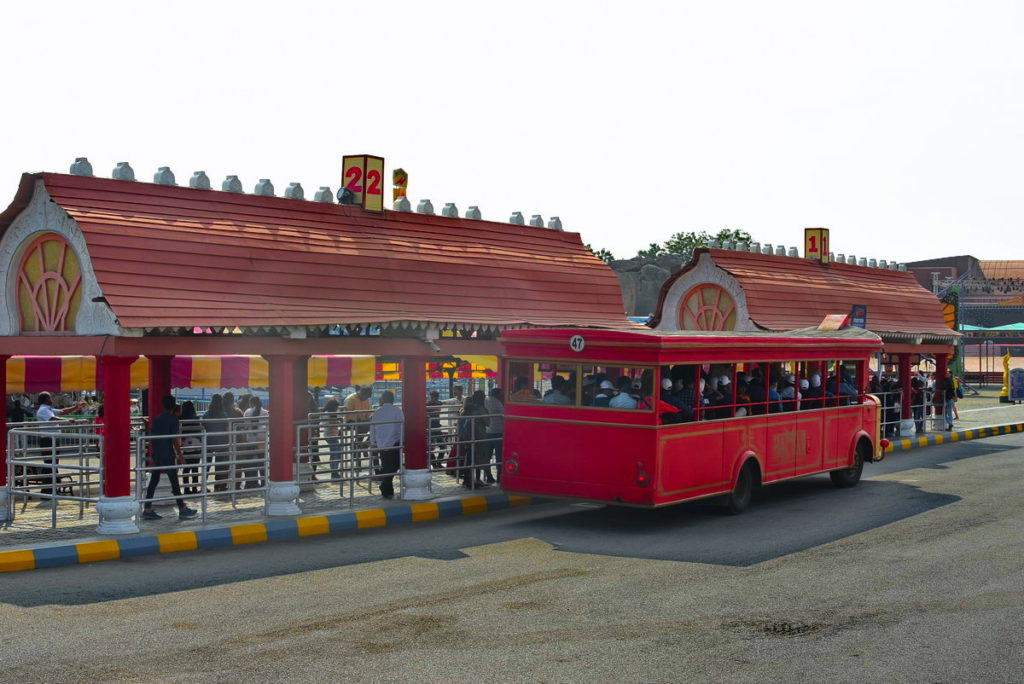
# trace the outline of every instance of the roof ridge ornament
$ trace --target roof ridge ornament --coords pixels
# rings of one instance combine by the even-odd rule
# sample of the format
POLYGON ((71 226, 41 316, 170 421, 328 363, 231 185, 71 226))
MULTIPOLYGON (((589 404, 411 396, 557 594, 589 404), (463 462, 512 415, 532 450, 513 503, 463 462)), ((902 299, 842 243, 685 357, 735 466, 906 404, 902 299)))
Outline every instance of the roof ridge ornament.
POLYGON ((417 206, 416 212, 421 214, 428 215, 434 215, 434 208, 432 202, 428 199, 421 199, 417 206))
POLYGON ((169 167, 163 166, 164 167, 159 167, 153 178, 153 183, 158 184, 172 186, 177 186, 175 176, 169 167))
POLYGON ((297 200, 304 200, 304 191, 300 183, 296 182, 292 182, 285 190, 284 195, 285 198, 297 200))
POLYGON ((237 175, 228 175, 222 183, 222 191, 226 192, 239 193, 243 192, 242 184, 237 175))
POLYGON ((442 209, 441 215, 447 217, 458 217, 458 211, 457 206, 453 203, 446 203, 442 209))
POLYGON ((333 203, 334 199, 334 196, 329 186, 320 186, 314 196, 314 201, 324 203, 333 203))
POLYGON ((535 227, 544 227, 544 222, 543 218, 540 214, 536 214, 531 216, 529 223, 530 226, 535 227))
POLYGON ((209 190, 211 189, 211 182, 205 171, 200 170, 193 173, 189 181, 189 187, 194 189, 209 190))
POLYGON ((472 204, 467 210, 464 215, 466 219, 481 220, 482 218, 482 214, 478 206, 472 204))
POLYGON ((260 179, 254 188, 254 194, 260 196, 266 196, 271 197, 275 196, 275 189, 270 179, 260 179))
POLYGON ((411 202, 406 196, 402 196, 395 200, 393 204, 393 207, 395 211, 411 213, 412 209, 411 206, 411 202))
POLYGON ((526 224, 522 212, 517 211, 512 213, 509 219, 509 223, 515 225, 521 226, 526 224))
POLYGON ((118 162, 113 171, 112 172, 112 178, 117 180, 132 181, 136 181, 134 171, 128 162, 118 162))
POLYGON ((93 169, 91 164, 86 157, 77 157, 68 170, 72 175, 85 176, 89 177, 93 176, 93 169))
POLYGON ((561 232, 565 232, 564 231, 561 220, 558 216, 551 216, 547 224, 547 228, 561 232))

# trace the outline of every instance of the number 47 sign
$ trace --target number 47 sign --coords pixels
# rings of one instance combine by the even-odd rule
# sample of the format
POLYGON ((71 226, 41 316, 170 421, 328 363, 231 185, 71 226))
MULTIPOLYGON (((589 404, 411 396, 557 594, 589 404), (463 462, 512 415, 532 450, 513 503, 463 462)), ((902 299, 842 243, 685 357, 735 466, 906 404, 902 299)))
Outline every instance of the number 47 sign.
POLYGON ((352 192, 354 196, 354 201, 368 211, 377 212, 383 212, 384 158, 367 155, 343 156, 342 186, 352 192))

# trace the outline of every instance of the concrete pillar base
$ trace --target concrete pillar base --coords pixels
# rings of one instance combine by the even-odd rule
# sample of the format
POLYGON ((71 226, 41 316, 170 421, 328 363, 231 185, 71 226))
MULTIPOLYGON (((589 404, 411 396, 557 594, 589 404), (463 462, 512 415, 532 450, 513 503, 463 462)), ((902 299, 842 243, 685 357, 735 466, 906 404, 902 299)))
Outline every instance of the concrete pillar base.
POLYGON ((268 481, 266 516, 290 516, 301 515, 302 511, 296 502, 300 491, 299 485, 294 482, 280 482, 268 481))
POLYGON ((911 419, 902 419, 899 424, 899 434, 901 438, 911 438, 915 433, 915 422, 911 419))
POLYGON ((402 499, 406 500, 426 500, 434 497, 431 487, 431 473, 430 469, 418 469, 416 470, 405 470, 402 481, 403 487, 402 499))
POLYGON ((311 463, 305 462, 299 462, 297 466, 296 480, 299 485, 299 489, 304 492, 316 490, 317 483, 314 479, 314 472, 311 463))
POLYGON ((9 520, 9 515, 10 493, 8 487, 6 486, 0 488, 0 523, 9 520))
POLYGON ((97 511, 101 520, 97 527, 97 533, 105 535, 133 534, 139 532, 139 528, 135 518, 139 510, 139 505, 133 496, 111 498, 101 497, 97 504, 97 511))

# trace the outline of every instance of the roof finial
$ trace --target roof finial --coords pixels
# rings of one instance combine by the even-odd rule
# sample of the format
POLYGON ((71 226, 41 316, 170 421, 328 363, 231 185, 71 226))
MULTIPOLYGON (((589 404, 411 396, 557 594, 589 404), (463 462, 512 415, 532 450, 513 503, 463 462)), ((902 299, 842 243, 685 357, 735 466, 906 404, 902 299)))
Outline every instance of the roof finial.
POLYGON ((134 171, 128 162, 118 162, 112 173, 112 178, 118 180, 131 181, 135 181, 135 175, 134 171))
POLYGON ((334 196, 329 186, 320 186, 314 196, 314 201, 324 203, 333 203, 334 199, 334 196))
POLYGON ((402 196, 395 200, 393 204, 394 211, 405 212, 412 212, 411 203, 407 196, 402 196))
POLYGON ((515 211, 511 215, 509 221, 510 224, 517 225, 525 225, 525 221, 522 212, 515 211))
POLYGON ((564 232, 561 220, 558 216, 552 216, 548 221, 547 227, 557 231, 564 232))
POLYGON ((165 166, 163 167, 159 167, 158 171, 154 174, 153 182, 157 184, 176 186, 176 181, 175 176, 169 167, 165 166))
POLYGON ((799 252, 797 248, 795 247, 789 247, 787 256, 792 257, 799 257, 799 252))
POLYGON ((773 253, 773 246, 769 243, 767 243, 762 246, 762 254, 767 254, 769 255, 773 253))
POLYGON ((847 260, 847 264, 850 265, 856 265, 857 261, 855 255, 850 254, 852 255, 848 255, 847 260))
POLYGON ((226 192, 239 193, 243 193, 242 184, 237 175, 228 175, 222 183, 222 190, 226 192))
POLYGON ((529 225, 533 227, 544 227, 544 222, 542 216, 538 214, 532 215, 530 220, 529 225))
POLYGON ((720 242, 716 239, 710 239, 707 246, 710 248, 716 249, 720 247, 720 242))
POLYGON ((194 189, 211 190, 211 183, 209 178, 205 172, 200 170, 193 173, 189 181, 189 187, 194 189))
POLYGON ((447 217, 458 217, 458 209, 454 203, 446 203, 442 210, 441 215, 447 217))
POLYGON ((275 189, 270 179, 260 179, 258 183, 255 186, 254 191, 254 195, 275 197, 275 189))
POLYGON ((777 247, 776 245, 775 255, 780 256, 785 256, 786 254, 786 248, 782 245, 778 245, 777 247))
POLYGON ((93 176, 93 171, 92 166, 86 157, 78 157, 71 165, 69 171, 71 174, 81 176, 93 176))
POLYGON ((304 200, 304 191, 300 183, 294 182, 289 184, 284 193, 284 198, 299 200, 304 200))
POLYGON ((867 263, 868 267, 875 268, 879 267, 878 266, 878 262, 874 258, 870 259, 869 259, 867 263))
POLYGON ((474 205, 470 205, 465 214, 465 218, 469 219, 480 220, 482 216, 481 212, 478 206, 474 205))
POLYGON ((434 207, 429 199, 423 199, 418 203, 416 211, 421 214, 428 215, 434 215, 434 207))

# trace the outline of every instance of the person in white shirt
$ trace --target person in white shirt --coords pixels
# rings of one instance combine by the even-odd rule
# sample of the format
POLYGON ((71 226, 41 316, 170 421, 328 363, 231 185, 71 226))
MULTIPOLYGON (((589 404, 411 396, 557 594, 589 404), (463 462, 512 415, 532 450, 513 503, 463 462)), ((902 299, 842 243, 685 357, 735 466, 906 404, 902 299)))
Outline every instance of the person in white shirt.
MULTIPOLYGON (((57 417, 85 406, 83 401, 73 406, 62 409, 53 409, 51 395, 47 392, 43 392, 38 395, 39 406, 35 415, 37 421, 43 422, 60 421, 57 417)), ((50 437, 39 437, 39 446, 44 456, 42 460, 45 463, 54 463, 53 453, 46 450, 52 450, 54 440, 50 437)), ((36 474, 41 474, 52 480, 51 469, 36 469, 36 474)), ((52 487, 44 487, 39 491, 43 494, 54 494, 52 487)), ((41 505, 49 505, 45 499, 41 505)))
POLYGON ((494 484, 496 480, 492 474, 490 464, 493 458, 497 471, 497 482, 500 481, 502 469, 502 445, 504 416, 504 409, 501 390, 497 387, 492 389, 484 401, 484 408, 488 416, 486 432, 487 441, 484 446, 486 456, 485 460, 486 466, 483 470, 484 481, 489 484, 494 484))
MULTIPOLYGON (((254 396, 250 399, 249 406, 242 415, 253 420, 245 422, 245 427, 248 431, 245 435, 245 443, 248 447, 246 451, 240 454, 242 459, 258 459, 264 455, 265 439, 265 433, 260 429, 266 427, 268 421, 264 419, 270 415, 262 406, 262 402, 258 396, 254 396)), ((263 469, 247 463, 243 470, 244 488, 257 488, 262 486, 264 474, 263 469)))
POLYGON ((382 498, 391 499, 394 495, 393 479, 400 469, 400 448, 403 434, 404 416, 402 409, 394 405, 395 396, 390 390, 382 393, 380 406, 375 410, 371 419, 369 437, 371 446, 377 450, 378 465, 376 473, 382 498))

